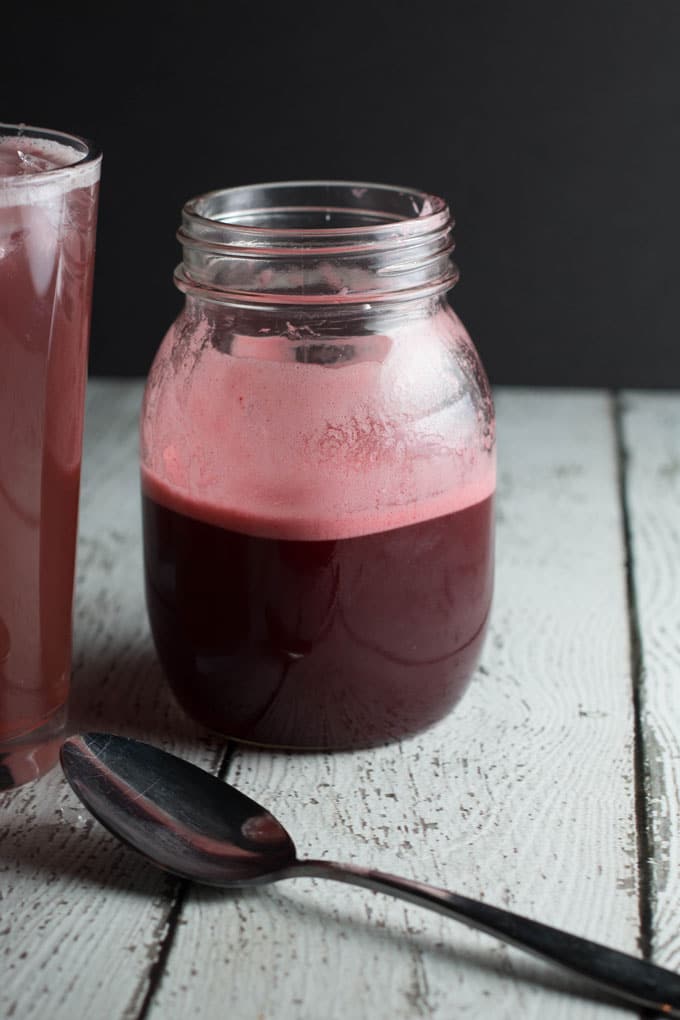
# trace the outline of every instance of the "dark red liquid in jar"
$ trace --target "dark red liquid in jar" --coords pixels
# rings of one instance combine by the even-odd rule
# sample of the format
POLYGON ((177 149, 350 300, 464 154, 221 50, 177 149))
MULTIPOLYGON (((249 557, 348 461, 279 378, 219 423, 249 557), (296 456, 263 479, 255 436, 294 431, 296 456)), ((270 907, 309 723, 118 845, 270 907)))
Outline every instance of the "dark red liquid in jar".
POLYGON ((477 662, 490 609, 493 567, 492 496, 452 513, 385 531, 339 539, 304 540, 260 537, 202 521, 186 513, 186 507, 168 508, 146 489, 143 494, 146 592, 151 625, 159 655, 177 699, 189 713, 209 727, 241 740, 300 748, 367 746, 418 732, 443 716, 460 696, 477 662))

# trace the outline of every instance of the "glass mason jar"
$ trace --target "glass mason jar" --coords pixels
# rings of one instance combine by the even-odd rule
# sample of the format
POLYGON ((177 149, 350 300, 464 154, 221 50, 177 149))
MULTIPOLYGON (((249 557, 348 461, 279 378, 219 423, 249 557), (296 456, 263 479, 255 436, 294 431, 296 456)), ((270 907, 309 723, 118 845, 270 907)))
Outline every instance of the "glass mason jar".
POLYGON ((419 731, 442 717, 459 698, 477 662, 489 614, 493 580, 494 409, 489 386, 474 346, 445 297, 459 275, 451 260, 453 223, 445 201, 414 190, 340 182, 296 182, 229 189, 203 195, 185 204, 179 236, 184 257, 174 276, 187 301, 157 353, 146 387, 141 423, 141 441, 145 574, 148 610, 157 651, 175 695, 189 714, 208 727, 240 740, 292 748, 344 748, 373 745, 419 731))

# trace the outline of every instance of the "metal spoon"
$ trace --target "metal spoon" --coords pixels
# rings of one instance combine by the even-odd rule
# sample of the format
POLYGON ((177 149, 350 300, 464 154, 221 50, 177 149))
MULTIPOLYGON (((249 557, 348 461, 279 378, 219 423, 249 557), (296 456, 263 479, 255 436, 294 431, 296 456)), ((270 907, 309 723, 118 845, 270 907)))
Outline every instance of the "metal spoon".
POLYGON ((294 877, 326 878, 386 893, 466 923, 581 975, 618 997, 641 1006, 651 1007, 670 1017, 680 1017, 680 976, 634 957, 499 908, 440 889, 373 870, 322 860, 298 860, 292 838, 271 814, 239 791, 186 761, 144 743, 109 734, 89 733, 67 738, 61 749, 61 762, 70 785, 92 814, 110 831, 161 868, 186 879, 215 886, 238 887, 267 883, 294 877))

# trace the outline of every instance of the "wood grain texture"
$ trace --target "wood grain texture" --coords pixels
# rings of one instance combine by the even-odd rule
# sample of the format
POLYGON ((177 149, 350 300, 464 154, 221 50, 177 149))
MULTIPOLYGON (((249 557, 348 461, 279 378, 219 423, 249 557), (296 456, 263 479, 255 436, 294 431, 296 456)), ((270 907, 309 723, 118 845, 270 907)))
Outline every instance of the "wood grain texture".
MULTIPOLYGON (((460 706, 433 730, 398 745, 363 753, 293 755, 242 748, 234 759, 227 778, 276 813, 293 834, 301 854, 354 861, 457 889, 635 953, 638 930, 630 658, 623 542, 617 483, 616 448, 609 398, 591 393, 508 391, 498 397, 500 448, 496 599, 482 665, 460 706)), ((411 907, 346 887, 303 880, 238 895, 193 889, 186 900, 148 1017, 154 1020, 233 1018, 260 1020, 492 1017, 561 1020, 624 1017, 631 1015, 586 996, 568 978, 483 935, 411 907)))
MULTIPOLYGON (((79 1017, 116 1019, 137 1017, 146 992, 150 970, 158 954, 178 885, 124 848, 86 814, 57 769, 39 782, 0 797, 0 1018, 68 1020, 79 1017)), ((109 729, 158 742, 212 769, 221 755, 221 742, 201 734, 173 705, 155 663, 148 634, 142 588, 137 456, 137 416, 142 387, 136 383, 97 382, 89 386, 77 574, 72 727, 109 729)))
POLYGON ((633 575, 640 632, 642 665, 641 712, 643 746, 645 754, 649 832, 649 860, 651 880, 653 941, 653 958, 674 969, 680 969, 680 734, 680 400, 677 394, 629 393, 623 402, 623 437, 627 453, 626 492, 630 519, 633 575))

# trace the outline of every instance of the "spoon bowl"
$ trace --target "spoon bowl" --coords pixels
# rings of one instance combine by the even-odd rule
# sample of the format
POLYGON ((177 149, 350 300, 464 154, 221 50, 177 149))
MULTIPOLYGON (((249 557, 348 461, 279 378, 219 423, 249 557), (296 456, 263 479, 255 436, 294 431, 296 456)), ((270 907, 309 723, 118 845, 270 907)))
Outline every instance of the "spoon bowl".
POLYGON ((272 881, 296 862, 296 848, 283 826, 267 811, 239 791, 192 764, 147 744, 108 734, 92 733, 68 738, 61 747, 61 764, 72 788, 89 810, 109 831, 164 870, 198 883, 230 887, 272 881))
POLYGON ((466 923, 572 971, 627 1002, 656 1009, 668 1017, 680 1017, 680 975, 621 952, 502 909, 448 891, 374 870, 325 860, 299 859, 289 834, 269 812, 239 791, 186 761, 144 743, 110 734, 89 733, 67 738, 60 751, 63 770, 74 791, 89 810, 108 830, 161 868, 183 878, 210 885, 233 887, 256 885, 300 876, 326 878, 394 896, 466 923))

